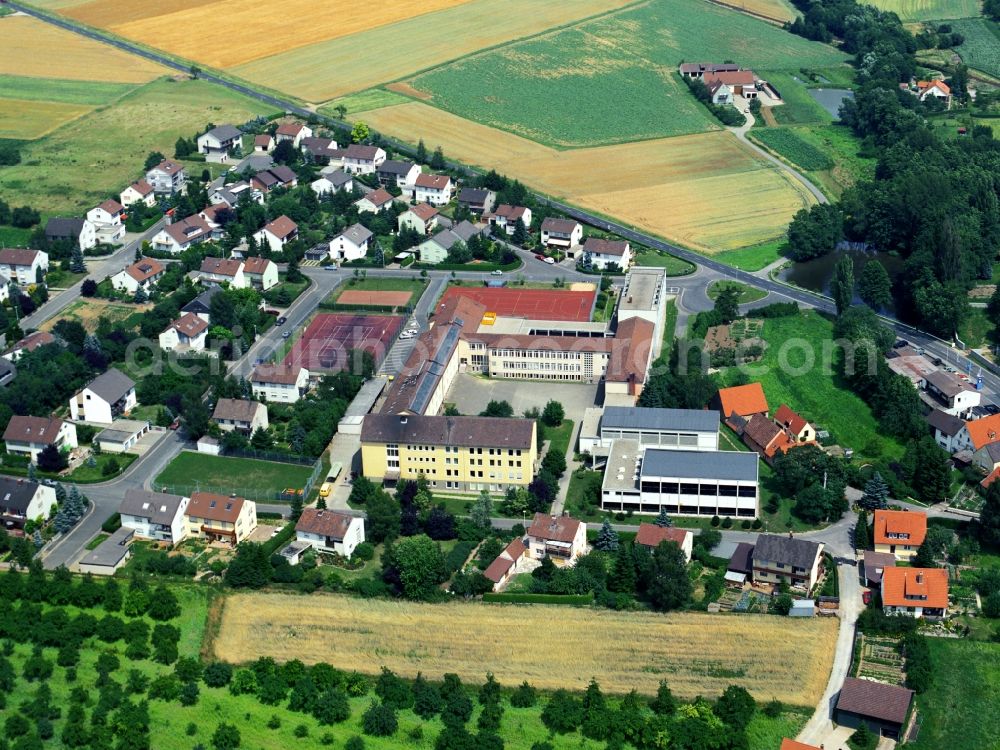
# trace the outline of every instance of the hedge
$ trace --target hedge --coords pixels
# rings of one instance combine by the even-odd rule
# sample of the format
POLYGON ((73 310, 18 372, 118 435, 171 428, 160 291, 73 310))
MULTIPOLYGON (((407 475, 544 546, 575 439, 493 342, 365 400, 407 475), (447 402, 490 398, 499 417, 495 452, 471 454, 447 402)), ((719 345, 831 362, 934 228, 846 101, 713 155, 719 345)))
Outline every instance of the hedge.
POLYGON ((476 546, 476 542, 466 541, 460 541, 448 553, 445 559, 445 565, 449 575, 461 569, 469 555, 476 546))
POLYGON ((422 270, 455 271, 478 272, 491 272, 495 270, 510 271, 520 268, 522 264, 520 260, 503 265, 491 263, 459 264, 439 263, 441 264, 419 263, 414 263, 414 268, 422 270))
POLYGON ((101 527, 104 532, 111 534, 121 528, 121 518, 120 513, 116 512, 103 522, 101 527))
POLYGON ((274 554, 295 536, 295 524, 290 522, 284 526, 280 532, 267 541, 263 543, 263 548, 268 557, 274 554))
POLYGON ((400 267, 406 267, 411 265, 415 262, 416 258, 414 255, 409 255, 399 262, 400 267))
POLYGON ((576 605, 588 605, 593 603, 594 596, 592 592, 587 594, 577 595, 537 594, 505 593, 487 593, 483 595, 483 601, 501 603, 530 603, 576 605))
POLYGON ((318 307, 326 310, 347 311, 360 311, 380 313, 409 313, 412 309, 410 305, 400 306, 374 305, 362 304, 340 303, 335 302, 331 303, 324 302, 319 304, 318 307))

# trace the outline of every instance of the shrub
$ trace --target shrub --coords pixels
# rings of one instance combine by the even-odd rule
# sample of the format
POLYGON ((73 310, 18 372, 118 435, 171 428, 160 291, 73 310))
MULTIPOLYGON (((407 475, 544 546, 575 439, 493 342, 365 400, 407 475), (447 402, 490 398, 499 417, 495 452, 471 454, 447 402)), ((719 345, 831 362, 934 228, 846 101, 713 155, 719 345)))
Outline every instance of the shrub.
POLYGON ((525 680, 512 694, 510 700, 512 706, 516 708, 529 708, 534 706, 537 701, 537 691, 525 680))
POLYGON ((714 515, 711 519, 710 523, 712 527, 718 527, 720 524, 721 520, 718 515, 714 515))
POLYGON ((762 708, 762 713, 769 718, 776 718, 780 716, 784 709, 782 702, 776 699, 772 699, 762 708))
POLYGON ((373 701, 363 716, 362 724, 364 733, 370 736, 383 737, 393 736, 398 727, 398 723, 395 711, 392 707, 373 701))
POLYGON ((225 687, 231 680, 233 671, 232 666, 224 662, 214 662, 205 667, 202 677, 206 685, 210 687, 225 687))
POLYGON ((197 733, 198 729, 197 725, 193 722, 189 722, 186 728, 186 732, 187 736, 193 736, 197 733))
POLYGON ((221 723, 216 729, 211 738, 212 747, 216 750, 233 750, 241 745, 241 736, 237 727, 231 724, 221 723))
POLYGON ((583 718, 583 710, 581 702, 567 691, 561 689, 554 692, 541 714, 542 721, 549 730, 555 733, 564 734, 575 731, 581 723, 583 718))
POLYGON ((299 724, 294 728, 293 733, 295 737, 299 738, 303 738, 308 736, 309 732, 308 727, 304 724, 299 724))
POLYGON ((365 744, 362 737, 356 735, 349 738, 345 744, 345 750, 365 750, 365 744))
POLYGON ((362 561, 369 561, 374 558, 375 546, 368 542, 364 542, 356 546, 353 556, 362 561))
POLYGON ((721 524, 722 528, 728 529, 733 526, 733 521, 731 517, 727 516, 723 520, 721 524))
POLYGON ((281 719, 276 715, 272 715, 268 721, 266 725, 269 729, 275 730, 281 727, 281 719))

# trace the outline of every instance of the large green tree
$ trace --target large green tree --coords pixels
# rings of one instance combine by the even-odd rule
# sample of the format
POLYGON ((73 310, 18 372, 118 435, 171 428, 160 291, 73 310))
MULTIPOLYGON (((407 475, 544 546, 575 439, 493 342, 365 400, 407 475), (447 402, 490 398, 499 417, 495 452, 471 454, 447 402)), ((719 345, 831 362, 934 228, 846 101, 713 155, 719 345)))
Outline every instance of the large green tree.
POLYGON ((849 255, 845 255, 837 261, 834 270, 834 275, 831 281, 831 288, 830 292, 836 306, 838 316, 851 306, 854 295, 855 284, 853 259, 849 255))
POLYGON ((677 544, 663 541, 655 549, 652 556, 652 565, 643 582, 646 596, 655 609, 662 611, 669 611, 684 606, 690 598, 692 591, 690 579, 687 572, 685 556, 677 544))
POLYGON ((881 262, 873 259, 866 263, 861 273, 858 283, 858 294, 865 303, 875 310, 880 310, 888 307, 892 302, 892 286, 889 276, 881 262))
POLYGON ((424 534, 399 540, 386 554, 390 557, 389 562, 398 574, 402 592, 407 598, 421 600, 432 599, 440 590, 438 586, 448 578, 444 557, 437 542, 424 534))

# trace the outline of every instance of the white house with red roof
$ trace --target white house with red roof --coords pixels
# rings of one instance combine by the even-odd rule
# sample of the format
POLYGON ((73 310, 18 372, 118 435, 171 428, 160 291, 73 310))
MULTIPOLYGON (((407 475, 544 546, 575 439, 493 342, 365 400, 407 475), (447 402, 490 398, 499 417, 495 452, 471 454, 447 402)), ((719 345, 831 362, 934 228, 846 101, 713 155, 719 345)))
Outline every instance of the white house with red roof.
POLYGON ((78 446, 76 426, 71 422, 56 418, 14 415, 10 419, 3 436, 7 452, 12 454, 28 456, 31 462, 37 462, 38 454, 50 445, 61 451, 68 451, 78 446))
POLYGON ((275 139, 269 134, 265 133, 260 135, 255 136, 254 143, 254 152, 259 153, 264 153, 268 154, 272 152, 275 146, 275 139))
POLYGON ((11 362, 15 362, 25 354, 33 351, 43 346, 58 342, 53 334, 45 331, 35 331, 20 340, 13 346, 3 354, 3 358, 11 362))
POLYGON ((916 84, 916 93, 921 102, 925 101, 929 98, 937 99, 945 103, 950 110, 952 96, 949 85, 940 80, 933 80, 931 81, 918 81, 916 84))
POLYGON ((506 548, 496 557, 482 574, 493 583, 493 590, 498 591, 504 587, 512 576, 524 571, 524 562, 527 558, 527 548, 522 539, 516 538, 508 544, 506 548))
POLYGON ((280 253, 288 243, 298 238, 298 225, 286 215, 282 215, 267 224, 260 230, 254 234, 255 240, 262 245, 266 243, 272 253, 280 253))
POLYGON ((449 175, 422 173, 415 179, 412 197, 414 201, 418 203, 422 202, 435 206, 445 206, 453 199, 454 185, 449 175))
POLYGON ((395 199, 385 188, 379 188, 367 193, 367 194, 353 203, 359 213, 380 213, 388 209, 395 199))
POLYGON ((199 215, 194 215, 163 228, 151 240, 152 247, 157 251, 178 254, 196 245, 211 239, 213 230, 203 217, 199 215))
POLYGON ((111 277, 112 286, 118 290, 134 294, 141 288, 148 293, 166 271, 164 265, 156 259, 143 257, 136 262, 126 267, 111 277))
POLYGON ((399 231, 409 227, 420 235, 427 235, 437 227, 439 213, 438 209, 425 203, 421 203, 410 207, 396 218, 399 231))
POLYGON ((192 313, 186 313, 178 319, 172 322, 159 336, 159 344, 161 349, 165 351, 190 352, 200 352, 205 351, 208 323, 198 316, 192 313))
MULTIPOLYGON (((343 152, 341 157, 343 169, 350 174, 368 174, 375 173, 378 167, 386 161, 386 152, 381 147, 358 144, 350 144, 343 152)), ((331 158, 331 164, 335 161, 331 158)))
POLYGON ((296 524, 295 531, 297 540, 323 552, 331 552, 350 559, 357 546, 365 541, 364 521, 362 517, 334 511, 315 508, 305 508, 296 524))
POLYGON ((269 259, 260 257, 249 257, 244 260, 243 273, 247 284, 260 291, 266 291, 279 284, 279 274, 277 265, 269 259))
POLYGON ((2 248, 0 252, 0 276, 15 281, 21 285, 33 284, 37 282, 39 270, 44 274, 49 270, 49 258, 47 252, 23 248, 2 248))
POLYGON ((126 208, 136 203, 141 203, 149 207, 156 205, 156 196, 152 185, 144 179, 133 182, 120 193, 119 202, 126 208))
POLYGON ((276 144, 287 141, 291 141, 293 146, 297 149, 301 146, 302 139, 312 137, 313 133, 312 129, 303 123, 294 122, 280 124, 275 132, 275 140, 276 144))
POLYGON ((586 553, 586 524, 567 515, 553 516, 543 513, 535 513, 531 526, 527 529, 528 553, 531 558, 539 560, 549 556, 556 565, 573 565, 578 557, 586 553))
POLYGON ((253 396, 271 402, 293 403, 298 401, 305 393, 308 387, 309 379, 309 374, 307 370, 299 365, 279 364, 263 364, 255 367, 250 378, 253 396))
POLYGON ((631 244, 625 240, 611 240, 592 237, 588 237, 583 245, 584 260, 589 259, 592 266, 603 271, 614 265, 622 271, 628 270, 632 260, 631 244))
POLYGON ((684 554, 686 562, 690 562, 693 550, 693 535, 691 531, 674 527, 663 527, 648 523, 640 523, 635 539, 635 544, 653 550, 663 542, 668 542, 676 544, 684 554))
POLYGON ((244 274, 244 264, 242 260, 211 257, 205 257, 202 262, 199 272, 199 282, 205 286, 220 286, 227 283, 231 288, 241 289, 249 287, 244 274))
POLYGON ((507 204, 500 204, 493 212, 485 214, 483 218, 493 227, 501 229, 509 236, 514 234, 517 222, 521 222, 527 230, 531 226, 532 214, 531 209, 521 206, 514 206, 507 204))
POLYGON ((125 207, 117 201, 110 199, 87 211, 86 217, 95 227, 98 242, 108 244, 117 244, 123 242, 125 235, 125 207))
POLYGON ((155 193, 163 195, 171 195, 183 192, 187 177, 184 167, 177 161, 166 159, 161 162, 146 172, 145 181, 152 186, 155 193))

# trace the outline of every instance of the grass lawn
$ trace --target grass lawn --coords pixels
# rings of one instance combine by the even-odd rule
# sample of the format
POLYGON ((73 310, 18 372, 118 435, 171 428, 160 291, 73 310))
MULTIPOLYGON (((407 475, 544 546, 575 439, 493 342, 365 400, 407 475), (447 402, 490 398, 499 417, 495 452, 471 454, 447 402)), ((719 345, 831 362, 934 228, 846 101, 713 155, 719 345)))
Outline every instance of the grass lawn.
POLYGON ((157 418, 161 409, 166 408, 159 405, 139 405, 134 407, 130 413, 130 419, 141 420, 146 420, 153 424, 157 418))
POLYGON ((991 336, 995 330, 986 313, 985 308, 969 308, 968 313, 961 325, 959 331, 960 338, 969 347, 979 347, 989 344, 991 336))
POLYGON ((742 304, 753 302, 762 299, 768 295, 766 291, 737 282, 727 281, 718 281, 712 283, 707 290, 707 294, 710 299, 716 300, 725 289, 736 289, 739 293, 739 303, 742 304))
POLYGON ((94 456, 96 465, 92 467, 83 464, 65 477, 66 481, 81 483, 92 483, 112 480, 116 476, 121 473, 136 460, 137 456, 129 454, 115 454, 103 453, 94 456), (113 461, 119 465, 119 471, 106 474, 104 472, 106 466, 113 461))
POLYGON ((816 183, 829 195, 837 197, 848 187, 859 181, 873 179, 876 159, 859 155, 861 144, 858 138, 845 126, 834 124, 795 127, 790 129, 801 141, 830 157, 833 162, 833 168, 807 171, 807 176, 816 183))
POLYGON ((748 271, 756 271, 764 268, 783 257, 783 252, 787 244, 787 240, 783 238, 755 246, 722 252, 713 256, 714 259, 738 269, 748 271))
MULTIPOLYGON (((859 458, 898 457, 902 452, 902 447, 897 441, 886 436, 876 422, 868 406, 842 383, 824 352, 830 349, 833 323, 812 310, 793 317, 769 319, 764 328, 763 337, 767 344, 763 360, 752 365, 748 371, 752 380, 760 381, 772 410, 785 403, 815 425, 829 431, 841 446, 855 449, 859 458)), ((719 373, 720 385, 731 385, 737 372, 732 368, 719 373)))
POLYGON ((0 75, 0 88, 5 98, 36 101, 57 102, 72 104, 101 105, 124 96, 137 86, 134 84, 70 80, 7 75, 0 75))
POLYGON ((666 302, 665 321, 664 327, 663 346, 661 350, 661 357, 664 352, 668 352, 677 334, 676 328, 678 317, 678 312, 675 300, 671 299, 666 302))
POLYGON ((397 93, 381 88, 373 88, 337 98, 319 108, 319 112, 328 116, 338 117, 337 106, 345 107, 347 116, 352 114, 408 102, 409 98, 397 93))
POLYGON ((54 268, 46 274, 46 283, 50 289, 67 289, 88 276, 86 273, 74 273, 57 268, 54 268))
POLYGON ((226 495, 233 493, 245 498, 273 502, 277 501, 276 495, 286 488, 302 489, 312 471, 312 466, 288 464, 245 458, 214 456, 184 450, 154 479, 157 490, 188 495, 193 491, 215 492, 226 495))
POLYGON ((89 542, 85 546, 85 550, 94 550, 110 536, 109 534, 103 532, 98 534, 89 542))
POLYGON ((811 123, 828 124, 834 119, 809 93, 809 88, 827 84, 808 82, 799 71, 792 72, 784 71, 767 71, 759 74, 779 91, 783 98, 784 104, 770 108, 775 120, 780 125, 811 123))
POLYGON ((30 238, 33 230, 30 228, 19 228, 8 226, 0 226, 0 246, 7 247, 28 247, 30 243, 30 238))
POLYGON ((101 318, 107 318, 113 323, 126 322, 133 314, 151 309, 153 304, 138 305, 120 302, 115 302, 94 298, 87 299, 82 298, 72 303, 61 312, 58 317, 50 320, 40 326, 41 330, 51 330, 59 319, 69 319, 80 323, 90 334, 96 330, 101 318))
POLYGON ((695 270, 695 266, 686 261, 664 252, 652 250, 647 250, 635 256, 635 264, 641 266, 646 266, 663 268, 667 276, 682 276, 692 274, 695 270))
POLYGON ((928 638, 934 670, 934 681, 927 692, 917 697, 917 704, 923 719, 918 740, 911 746, 916 750, 947 748, 951 750, 979 750, 996 747, 996 727, 1000 726, 1000 644, 941 638, 928 638))
POLYGON ((574 426, 574 422, 569 419, 564 419, 558 427, 554 427, 544 426, 545 440, 549 441, 550 445, 549 449, 565 455, 569 447, 569 442, 572 436, 574 426))

